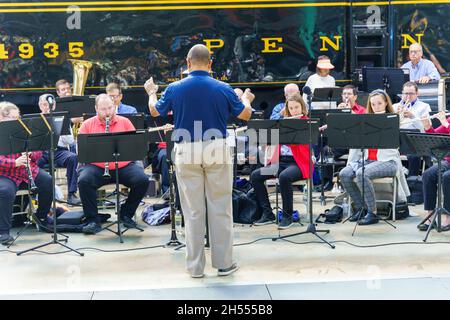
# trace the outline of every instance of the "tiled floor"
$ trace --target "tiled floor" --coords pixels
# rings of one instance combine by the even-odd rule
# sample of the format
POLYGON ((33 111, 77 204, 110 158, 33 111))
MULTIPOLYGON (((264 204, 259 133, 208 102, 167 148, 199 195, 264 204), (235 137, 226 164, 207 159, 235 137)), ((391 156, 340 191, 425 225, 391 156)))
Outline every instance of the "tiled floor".
MULTIPOLYGON (((421 217, 413 217, 396 223, 397 230, 383 223, 371 226, 358 227, 356 235, 352 237, 353 223, 319 226, 331 230, 324 238, 335 243, 336 249, 331 249, 312 235, 295 236, 286 240, 271 241, 279 234, 274 225, 255 227, 236 225, 234 255, 240 266, 236 273, 227 277, 217 277, 216 270, 211 268, 208 249, 205 279, 192 279, 184 270, 184 249, 176 250, 162 246, 170 239, 170 226, 145 226, 145 232, 130 231, 125 234, 125 244, 120 244, 116 236, 106 231, 94 236, 71 234, 68 245, 85 252, 84 258, 72 253, 47 255, 37 252, 30 253, 20 257, 4 251, 0 252, 0 299, 14 298, 35 299, 187 299, 308 299, 321 298, 362 299, 427 298, 431 299, 450 298, 450 233, 432 232, 426 245, 422 241, 424 234, 415 228, 421 217), (384 243, 398 243, 390 246, 358 247, 354 246, 380 245, 384 243), (110 251, 129 249, 134 251, 103 252, 98 249, 110 251)), ((31 228, 10 250, 19 251, 52 239, 49 234, 42 234, 31 228)), ((306 229, 297 224, 281 234, 290 234, 306 229)), ((45 251, 60 252, 65 249, 56 245, 50 245, 45 251)), ((302 221, 306 221, 303 204, 295 204, 302 214, 302 221)), ((322 212, 326 208, 314 203, 315 214, 322 212)), ((424 214, 420 207, 414 207, 413 211, 424 214)))

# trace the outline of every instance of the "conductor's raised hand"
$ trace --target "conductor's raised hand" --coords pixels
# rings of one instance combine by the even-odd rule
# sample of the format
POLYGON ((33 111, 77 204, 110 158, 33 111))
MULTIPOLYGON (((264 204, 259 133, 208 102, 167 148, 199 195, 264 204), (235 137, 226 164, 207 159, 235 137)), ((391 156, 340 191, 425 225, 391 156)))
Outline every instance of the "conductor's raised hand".
POLYGON ((242 100, 246 100, 250 103, 254 101, 255 96, 248 87, 244 92, 242 96, 242 100))
POLYGON ((148 95, 150 95, 155 94, 158 90, 158 85, 155 84, 152 77, 149 78, 151 79, 149 79, 145 82, 144 87, 148 95))

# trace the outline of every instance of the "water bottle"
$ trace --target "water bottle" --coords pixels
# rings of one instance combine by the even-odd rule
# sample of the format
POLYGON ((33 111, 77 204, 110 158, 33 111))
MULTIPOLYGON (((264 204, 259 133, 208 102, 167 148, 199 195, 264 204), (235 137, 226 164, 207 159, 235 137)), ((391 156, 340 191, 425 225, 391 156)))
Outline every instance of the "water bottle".
POLYGON ((184 233, 182 225, 182 216, 179 210, 176 210, 175 219, 175 231, 176 229, 177 238, 182 238, 184 235, 184 233))
POLYGON ((308 189, 306 184, 303 189, 303 200, 305 203, 308 199, 308 189))
POLYGON ((348 199, 346 196, 343 200, 342 205, 343 212, 343 216, 348 216, 349 214, 349 208, 348 199))

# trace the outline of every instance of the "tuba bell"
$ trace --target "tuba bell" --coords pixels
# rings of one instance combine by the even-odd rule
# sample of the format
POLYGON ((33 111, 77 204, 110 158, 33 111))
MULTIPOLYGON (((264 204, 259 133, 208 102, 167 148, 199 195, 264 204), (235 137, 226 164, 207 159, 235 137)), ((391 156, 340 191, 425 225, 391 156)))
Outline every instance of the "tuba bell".
MULTIPOLYGON (((72 63, 73 69, 73 77, 72 94, 75 96, 83 96, 89 72, 93 65, 93 63, 85 60, 67 59, 72 63)), ((74 138, 76 138, 81 125, 81 123, 75 123, 73 127, 73 132, 74 138)))

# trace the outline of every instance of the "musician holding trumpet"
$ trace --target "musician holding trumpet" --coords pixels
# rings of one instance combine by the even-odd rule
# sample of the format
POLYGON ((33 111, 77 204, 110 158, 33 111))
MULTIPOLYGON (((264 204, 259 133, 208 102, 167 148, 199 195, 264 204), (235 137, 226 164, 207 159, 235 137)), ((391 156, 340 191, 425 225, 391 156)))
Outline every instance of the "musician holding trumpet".
MULTIPOLYGON (((115 183, 115 162, 111 163, 91 163, 80 166, 78 173, 79 174, 78 185, 84 213, 87 219, 87 224, 82 231, 87 234, 94 234, 102 230, 98 216, 97 199, 96 192, 98 188, 107 184, 115 183)), ((118 161, 119 182, 131 189, 126 201, 121 207, 120 217, 123 223, 126 228, 136 228, 136 222, 132 219, 139 204, 145 195, 148 187, 149 181, 145 173, 143 168, 134 162, 126 161, 118 161)), ((95 104, 97 115, 83 122, 78 134, 105 133, 135 131, 134 127, 130 120, 122 116, 116 115, 116 108, 112 99, 106 94, 101 94, 96 97, 95 104)))
MULTIPOLYGON (((52 200, 52 179, 49 174, 37 166, 37 162, 43 152, 30 152, 27 154, 13 154, 0 156, 0 243, 6 245, 14 240, 9 233, 11 226, 11 220, 16 193, 19 188, 27 188, 29 183, 31 187, 35 186, 37 192, 39 197, 39 206, 36 213, 37 222, 40 227, 46 224, 47 213, 49 212, 52 200)), ((20 112, 17 106, 9 102, 0 102, 0 122, 5 121, 12 121, 20 118, 20 112)))
MULTIPOLYGON (((430 105, 421 101, 418 97, 418 87, 416 83, 411 81, 404 83, 402 91, 402 99, 400 102, 393 105, 394 111, 400 115, 400 129, 415 129, 423 131, 423 126, 420 120, 421 118, 428 117, 431 110, 430 105)), ((408 162, 408 176, 418 176, 420 172, 420 157, 412 154, 407 156, 408 162)))

